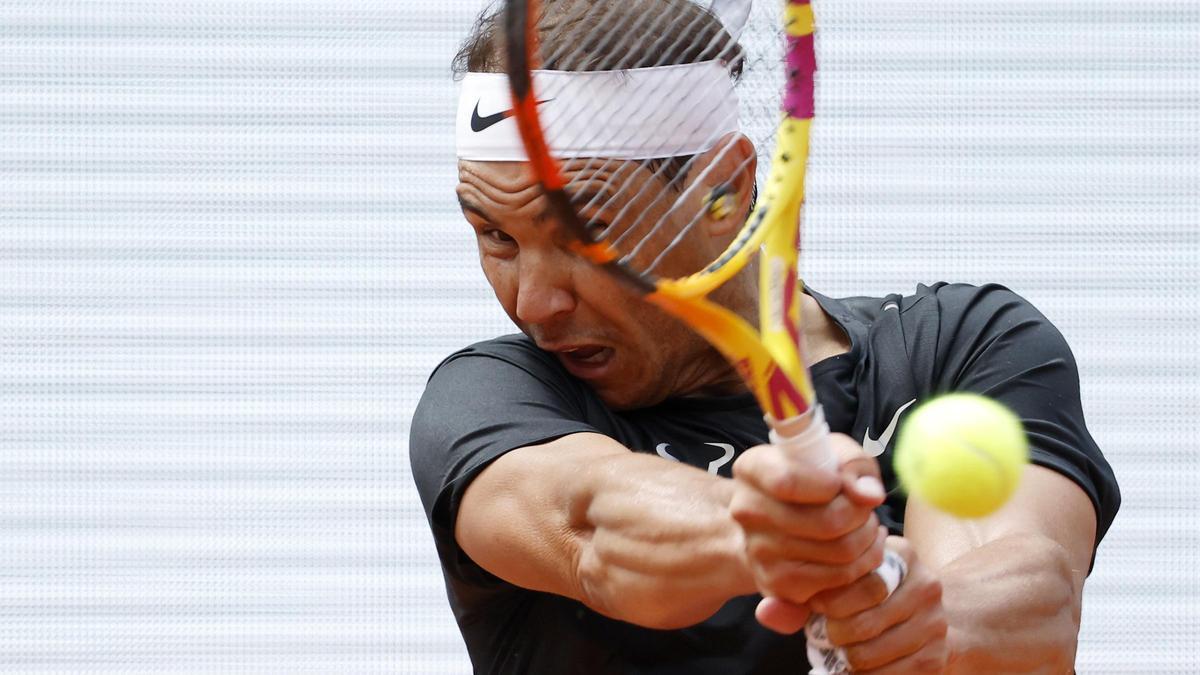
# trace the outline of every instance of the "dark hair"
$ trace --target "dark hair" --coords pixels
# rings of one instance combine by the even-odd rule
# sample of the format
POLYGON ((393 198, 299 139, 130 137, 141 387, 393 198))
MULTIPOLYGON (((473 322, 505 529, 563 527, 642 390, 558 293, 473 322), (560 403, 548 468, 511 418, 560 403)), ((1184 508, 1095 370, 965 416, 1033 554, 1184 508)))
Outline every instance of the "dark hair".
MULTIPOLYGON (((538 24, 541 58, 545 69, 572 71, 618 70, 645 67, 688 64, 717 59, 725 61, 734 80, 742 74, 744 51, 716 16, 689 0, 542 0, 542 11, 538 24)), ((468 72, 504 72, 503 3, 496 3, 483 11, 453 60, 452 67, 456 80, 468 72)), ((656 172, 661 169, 669 185, 678 187, 694 156, 688 155, 651 160, 647 167, 656 172)))
MULTIPOLYGON (((688 64, 714 59, 726 60, 735 79, 741 74, 744 52, 717 17, 691 0, 543 0, 538 24, 543 68, 570 71, 617 70, 645 67, 688 64)), ((468 72, 503 72, 502 3, 496 3, 482 12, 454 59, 452 67, 457 78, 468 72)))

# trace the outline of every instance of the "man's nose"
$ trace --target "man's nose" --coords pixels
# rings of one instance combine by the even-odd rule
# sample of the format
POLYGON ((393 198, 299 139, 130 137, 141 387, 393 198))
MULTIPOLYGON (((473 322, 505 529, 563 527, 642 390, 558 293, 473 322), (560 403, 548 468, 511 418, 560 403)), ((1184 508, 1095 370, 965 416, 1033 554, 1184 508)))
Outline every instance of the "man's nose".
POLYGON ((559 315, 574 312, 576 301, 572 278, 572 269, 577 262, 569 253, 559 250, 552 252, 535 252, 527 250, 521 252, 519 283, 516 312, 517 318, 523 322, 534 324, 546 323, 559 315))

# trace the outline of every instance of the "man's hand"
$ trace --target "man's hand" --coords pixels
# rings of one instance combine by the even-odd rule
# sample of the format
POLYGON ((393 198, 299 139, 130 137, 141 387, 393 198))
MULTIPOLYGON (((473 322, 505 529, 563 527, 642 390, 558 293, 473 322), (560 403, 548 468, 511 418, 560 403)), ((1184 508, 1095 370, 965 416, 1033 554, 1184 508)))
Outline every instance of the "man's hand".
POLYGON ((816 594, 808 603, 812 610, 826 615, 827 634, 831 642, 843 648, 854 672, 875 675, 922 673, 941 674, 946 667, 949 653, 947 642, 947 620, 942 605, 942 585, 929 568, 923 565, 908 542, 900 537, 888 537, 887 548, 899 554, 907 562, 908 574, 890 598, 882 579, 871 573, 848 586, 816 594))
POLYGON ((782 632, 793 632, 803 625, 803 604, 820 591, 848 585, 873 571, 882 561, 886 533, 881 531, 873 510, 885 497, 876 461, 865 455, 861 447, 846 435, 834 434, 829 438, 840 459, 837 474, 798 460, 776 445, 759 446, 746 451, 733 465, 734 493, 729 509, 744 531, 747 565, 761 594, 787 604, 767 604, 759 616, 764 625, 782 632))

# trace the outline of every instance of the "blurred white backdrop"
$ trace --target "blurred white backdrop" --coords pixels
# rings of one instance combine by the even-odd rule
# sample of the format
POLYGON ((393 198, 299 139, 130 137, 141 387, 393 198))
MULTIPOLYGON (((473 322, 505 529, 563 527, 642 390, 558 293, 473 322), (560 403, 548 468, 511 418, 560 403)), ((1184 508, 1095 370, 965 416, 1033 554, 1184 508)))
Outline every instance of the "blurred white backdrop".
MULTIPOLYGON (((512 330, 479 273, 470 235, 455 206, 450 59, 482 4, 481 0, 128 2, 0 2, 0 551, 0 668, 6 672, 123 671, 467 673, 471 670, 446 604, 438 565, 407 465, 407 429, 425 379, 441 357, 468 343, 512 330)), ((1035 302, 1067 334, 1080 364, 1088 423, 1116 470, 1126 499, 1087 586, 1079 660, 1081 673, 1188 673, 1200 670, 1200 586, 1195 573, 1200 542, 1190 490, 1200 479, 1194 425, 1200 410, 1197 299, 1200 281, 1200 6, 1190 1, 954 1, 886 3, 847 0, 818 5, 821 74, 806 236, 806 278, 828 295, 882 293, 940 280, 1004 283, 1035 302)))

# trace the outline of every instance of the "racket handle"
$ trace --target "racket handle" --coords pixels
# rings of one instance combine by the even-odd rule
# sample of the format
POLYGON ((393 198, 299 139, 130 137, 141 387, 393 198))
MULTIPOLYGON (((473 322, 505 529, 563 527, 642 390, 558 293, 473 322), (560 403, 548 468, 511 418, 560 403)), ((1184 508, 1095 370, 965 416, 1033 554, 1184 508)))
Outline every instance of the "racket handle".
MULTIPOLYGON (((777 421, 767 415, 767 421, 771 429, 769 438, 772 444, 782 447, 790 454, 800 460, 827 470, 836 472, 838 464, 836 455, 829 442, 829 429, 822 409, 818 403, 805 413, 785 420, 777 421)), ((843 648, 835 646, 828 638, 825 617, 821 615, 812 615, 806 625, 805 630, 807 655, 811 668, 810 675, 845 675, 852 672, 843 648)), ((895 591, 907 573, 907 565, 899 555, 891 551, 885 551, 883 563, 874 571, 885 582, 888 598, 895 591)))
POLYGON ((765 417, 770 428, 769 439, 771 444, 784 448, 787 453, 797 459, 826 471, 836 472, 838 467, 837 457, 829 441, 830 431, 820 404, 814 404, 807 412, 784 420, 775 420, 769 415, 765 417))

